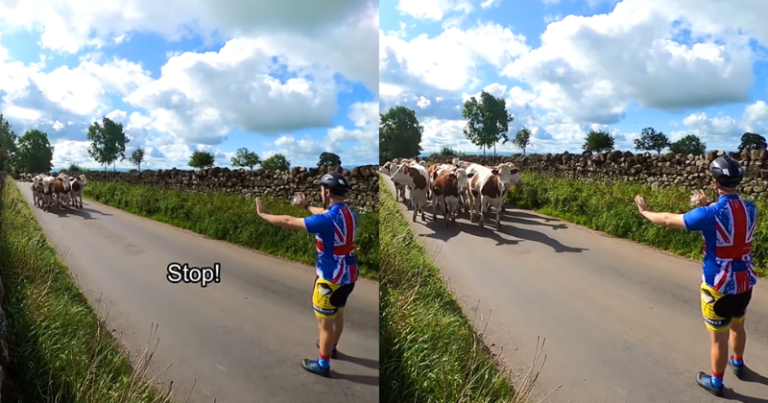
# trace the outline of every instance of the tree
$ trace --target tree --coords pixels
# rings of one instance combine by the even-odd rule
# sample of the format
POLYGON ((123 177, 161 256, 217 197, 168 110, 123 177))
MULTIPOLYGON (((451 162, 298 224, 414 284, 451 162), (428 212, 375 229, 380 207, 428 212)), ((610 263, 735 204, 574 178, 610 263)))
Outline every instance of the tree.
POLYGON ((465 102, 462 116, 468 120, 467 124, 464 129, 465 137, 473 144, 482 148, 484 156, 487 148, 493 146, 495 156, 496 150, 496 144, 500 141, 504 144, 510 140, 507 138, 508 125, 515 119, 507 112, 504 97, 496 97, 482 90, 479 102, 474 96, 465 102))
POLYGON ((379 147, 380 163, 391 160, 395 158, 415 158, 422 152, 421 143, 423 128, 420 124, 413 110, 403 106, 398 106, 388 110, 384 115, 380 114, 380 124, 379 147))
POLYGON ((280 154, 275 154, 264 160, 261 165, 263 169, 277 171, 290 171, 290 163, 284 155, 280 154))
POLYGON ((671 144, 670 148, 672 152, 678 154, 682 154, 686 155, 690 154, 697 155, 703 155, 706 150, 706 145, 702 142, 700 138, 695 135, 691 134, 686 136, 675 142, 671 144))
POLYGON ((742 135, 740 144, 737 151, 741 152, 747 150, 759 150, 768 148, 765 137, 755 133, 751 133, 747 132, 742 135))
POLYGON ((529 129, 524 127, 517 132, 515 137, 512 142, 517 148, 521 149, 524 156, 526 152, 526 148, 530 146, 531 133, 529 129))
POLYGON ((231 163, 233 167, 248 167, 252 170, 257 165, 261 163, 259 156, 254 152, 250 151, 246 148, 239 148, 236 153, 231 159, 231 163))
POLYGON ((601 130, 596 131, 591 129, 590 132, 586 135, 584 144, 583 148, 588 151, 597 152, 605 152, 612 151, 615 146, 615 141, 614 137, 607 133, 601 130))
POLYGON ((145 150, 142 148, 137 148, 137 149, 133 151, 129 159, 132 164, 137 166, 138 170, 141 171, 141 166, 142 164, 145 160, 145 150))
POLYGON ((126 144, 130 141, 125 134, 122 123, 116 123, 105 116, 100 123, 95 121, 88 129, 87 138, 92 142, 89 148, 89 155, 106 168, 109 164, 113 164, 113 170, 116 161, 125 159, 126 144))
POLYGON ((18 149, 16 161, 17 170, 30 173, 37 173, 50 172, 53 166, 52 162, 53 156, 54 148, 50 143, 47 134, 39 130, 30 130, 18 139, 18 149))
POLYGON ((0 112, 0 171, 11 171, 11 164, 17 151, 17 143, 18 137, 14 132, 10 124, 0 112))
POLYGON ((642 129, 640 138, 634 140, 635 149, 639 151, 656 151, 660 155, 661 151, 666 148, 672 146, 667 136, 662 132, 657 132, 653 127, 647 127, 649 128, 642 129))
POLYGON ((337 154, 329 152, 324 152, 320 154, 318 165, 317 163, 318 168, 325 167, 341 166, 342 163, 339 156, 337 154))
POLYGON ((207 151, 202 150, 198 150, 193 152, 188 163, 190 167, 203 169, 202 168, 212 167, 215 163, 215 156, 211 153, 207 151))

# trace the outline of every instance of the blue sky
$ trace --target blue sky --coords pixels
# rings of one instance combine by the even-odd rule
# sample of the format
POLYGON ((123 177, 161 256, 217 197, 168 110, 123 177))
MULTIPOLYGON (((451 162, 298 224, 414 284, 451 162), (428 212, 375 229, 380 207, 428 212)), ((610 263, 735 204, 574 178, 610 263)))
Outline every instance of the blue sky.
MULTIPOLYGON (((210 0, 156 2, 119 0, 97 1, 33 0, 0 4, 0 110, 19 134, 29 129, 45 130, 55 147, 54 164, 59 167, 73 163, 96 167, 87 152, 86 128, 104 115, 123 123, 131 140, 128 152, 142 146, 149 157, 144 168, 184 168, 192 151, 206 148, 216 155, 218 166, 227 166, 236 149, 245 147, 265 158, 276 153, 284 153, 294 166, 315 166, 321 151, 335 152, 348 167, 378 162, 378 75, 372 58, 377 48, 378 4, 374 1, 331 0, 319 7, 292 0, 275 6, 265 1, 229 0, 226 7, 210 0), (168 16, 168 9, 178 10, 168 16)), ((117 167, 131 167, 127 160, 117 167)))
MULTIPOLYGON (((690 133, 700 136, 709 149, 735 149, 744 131, 766 134, 768 79, 765 46, 768 42, 768 27, 749 17, 768 13, 768 2, 744 0, 737 9, 717 0, 530 0, 384 0, 380 6, 380 108, 382 113, 397 104, 413 108, 425 128, 422 147, 429 152, 446 145, 468 152, 480 151, 464 139, 460 104, 483 89, 507 99, 508 110, 516 117, 511 128, 512 134, 525 125, 534 132, 530 152, 580 151, 584 136, 590 129, 604 129, 616 135, 618 149, 633 149, 632 141, 643 128, 650 126, 667 134, 674 141, 690 133)), ((501 152, 517 151, 509 144, 498 147, 501 152)))

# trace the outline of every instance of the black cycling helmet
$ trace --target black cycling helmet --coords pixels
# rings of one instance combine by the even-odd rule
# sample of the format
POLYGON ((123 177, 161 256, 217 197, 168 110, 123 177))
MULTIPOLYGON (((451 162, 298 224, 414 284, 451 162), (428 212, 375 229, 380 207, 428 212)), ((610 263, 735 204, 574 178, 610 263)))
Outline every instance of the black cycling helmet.
POLYGON ((743 168, 739 162, 730 156, 725 155, 717 158, 710 163, 709 171, 720 186, 728 188, 734 188, 738 186, 743 179, 743 168))
POLYGON ((320 184, 327 189, 329 189, 332 194, 339 196, 343 196, 351 189, 351 185, 347 179, 342 175, 335 172, 325 174, 321 177, 320 184))

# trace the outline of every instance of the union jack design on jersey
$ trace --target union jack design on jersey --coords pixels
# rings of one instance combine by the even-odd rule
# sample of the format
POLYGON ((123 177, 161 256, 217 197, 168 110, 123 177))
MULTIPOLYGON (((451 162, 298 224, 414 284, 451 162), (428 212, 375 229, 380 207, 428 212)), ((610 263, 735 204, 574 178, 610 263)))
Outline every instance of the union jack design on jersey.
POLYGON ((742 200, 737 195, 720 196, 718 203, 705 207, 701 207, 691 211, 685 215, 685 222, 689 230, 701 230, 703 239, 704 249, 703 274, 702 278, 703 282, 718 292, 724 294, 737 294, 745 292, 752 288, 757 282, 758 277, 752 264, 751 253, 756 226, 757 208, 752 202, 742 200))
POLYGON ((317 220, 321 231, 310 231, 315 233, 317 256, 317 275, 336 284, 348 284, 356 282, 359 274, 358 264, 355 255, 355 236, 358 223, 356 215, 345 204, 335 204, 324 214, 307 218, 323 217, 317 220))

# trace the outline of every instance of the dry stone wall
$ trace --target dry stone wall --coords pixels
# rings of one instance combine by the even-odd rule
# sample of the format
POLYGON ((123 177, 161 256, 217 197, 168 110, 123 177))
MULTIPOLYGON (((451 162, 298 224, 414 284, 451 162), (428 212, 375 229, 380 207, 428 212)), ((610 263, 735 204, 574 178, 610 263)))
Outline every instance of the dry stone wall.
POLYGON ((352 191, 348 196, 349 205, 365 211, 378 211, 379 206, 378 183, 378 166, 369 165, 347 170, 340 167, 322 168, 309 168, 297 167, 290 171, 273 171, 260 169, 252 171, 243 169, 231 170, 227 168, 215 167, 197 171, 170 169, 172 170, 116 172, 90 172, 87 178, 89 182, 120 182, 128 184, 143 185, 194 193, 217 192, 243 195, 246 199, 264 195, 290 200, 296 192, 304 192, 311 202, 320 201, 319 182, 322 175, 332 171, 341 173, 349 179, 352 185, 352 191))
MULTIPOLYGON (((701 156, 686 155, 670 153, 659 155, 649 153, 635 154, 631 152, 615 151, 589 156, 569 153, 505 157, 479 156, 465 157, 470 161, 486 165, 495 165, 501 162, 513 162, 524 172, 558 176, 567 178, 606 181, 620 180, 640 183, 656 188, 671 186, 679 186, 688 189, 705 189, 710 185, 711 177, 708 173, 708 166, 711 161, 727 153, 720 151, 713 151, 701 156)), ((728 154, 740 161, 745 168, 745 180, 741 186, 742 193, 757 198, 768 198, 768 153, 765 149, 728 154)), ((432 157, 428 162, 450 162, 451 157, 432 157)))

